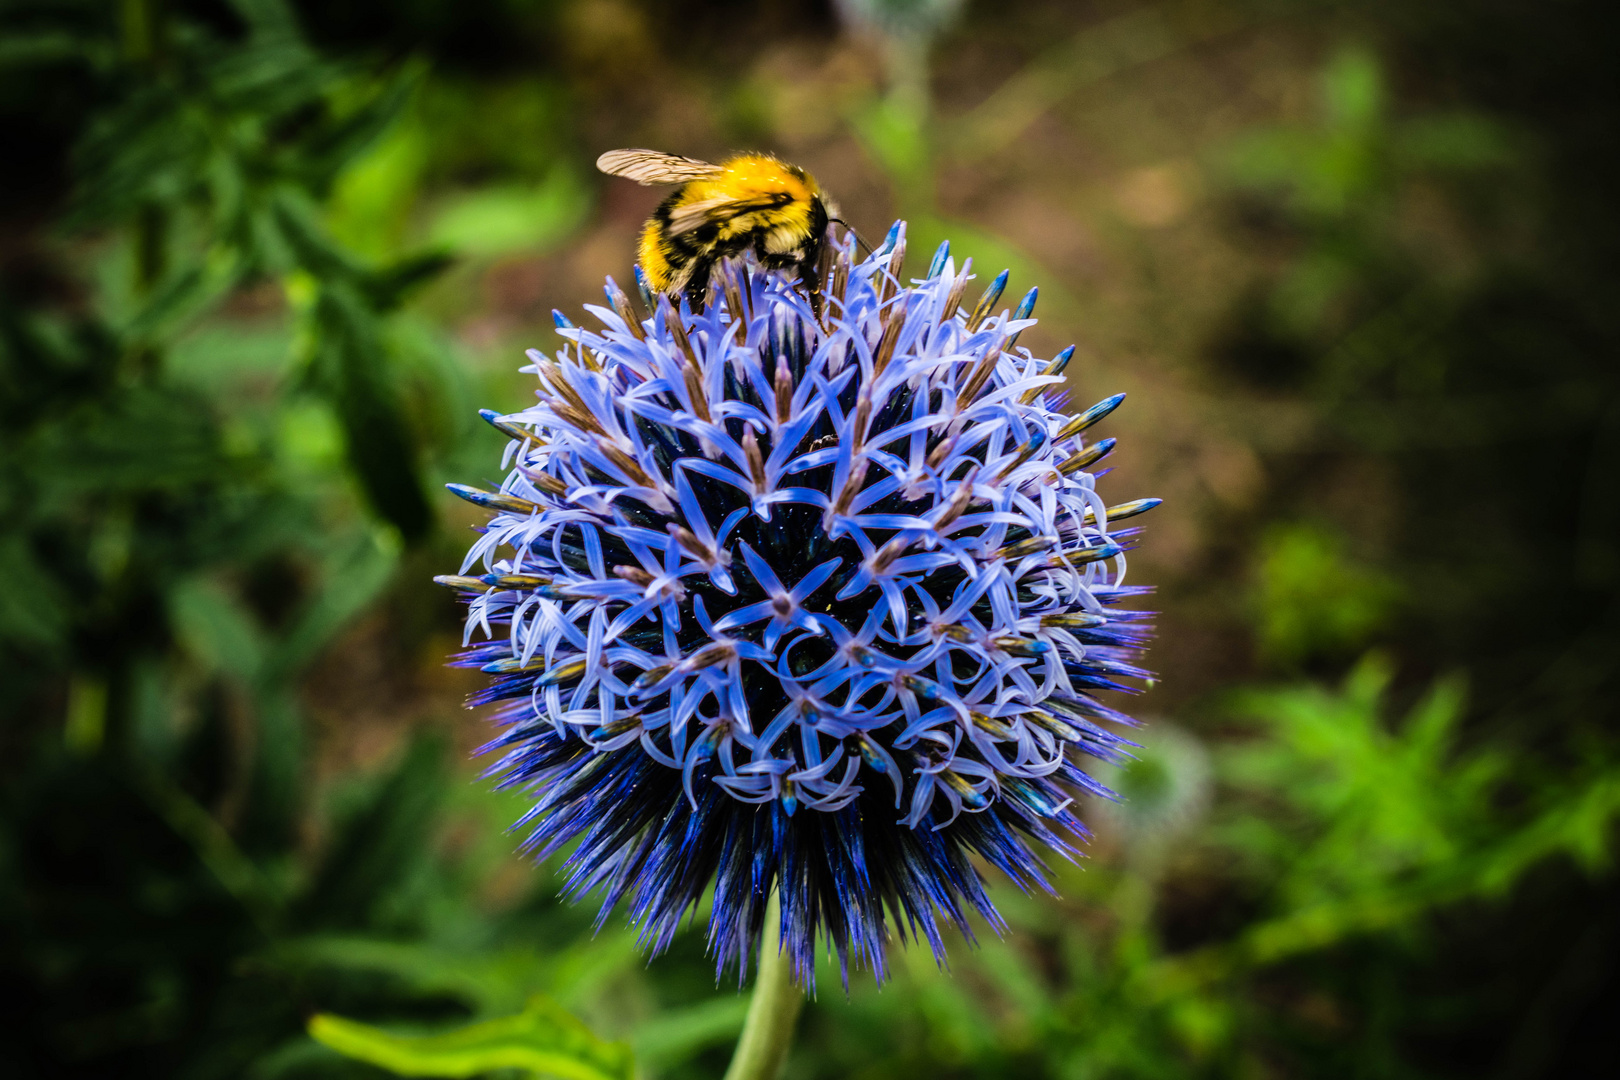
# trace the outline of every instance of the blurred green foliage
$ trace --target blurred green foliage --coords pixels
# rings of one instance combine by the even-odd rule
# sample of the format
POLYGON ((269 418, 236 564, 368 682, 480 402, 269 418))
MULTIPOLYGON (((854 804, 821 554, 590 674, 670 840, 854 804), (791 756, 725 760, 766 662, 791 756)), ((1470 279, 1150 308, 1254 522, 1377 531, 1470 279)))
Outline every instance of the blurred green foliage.
MULTIPOLYGON (((696 932, 648 967, 629 932, 554 901, 551 873, 516 864, 504 829, 521 807, 467 782, 447 739, 424 729, 371 769, 338 765, 328 714, 362 727, 361 703, 415 679, 423 646, 444 650, 456 610, 421 584, 460 555, 428 500, 429 481, 489 474, 501 440, 472 420, 486 392, 433 282, 568 245, 600 210, 588 170, 607 117, 634 111, 609 83, 636 76, 733 110, 735 124, 768 141, 774 114, 727 51, 665 59, 720 21, 752 50, 786 15, 616 3, 286 4, 276 0, 10 0, 0 5, 0 107, 13 131, 0 276, 0 970, 22 999, 0 1027, 7 1063, 22 1076, 300 1077, 546 1071, 539 1054, 569 1039, 601 1068, 679 1079, 719 1074, 747 999, 715 982, 696 932), (385 624, 392 645, 366 669, 345 649, 361 625, 385 624)), ((1232 581, 1233 633, 1256 662, 1143 730, 1138 758, 1105 776, 1128 800, 1085 808, 1100 833, 1087 868, 1054 867, 1060 902, 1000 891, 1012 933, 952 952, 953 971, 896 948, 894 982, 880 989, 824 966, 787 1077, 1572 1076, 1596 1056, 1620 939, 1612 858, 1620 785, 1614 734, 1620 534, 1612 282, 1614 160, 1601 152, 1620 96, 1593 92, 1602 33, 1489 5, 1465 18, 1433 4, 1346 13, 1319 6, 1136 6, 1098 22, 1033 8, 1063 34, 1027 43, 966 107, 943 108, 928 56, 950 41, 952 4, 861 5, 881 76, 822 107, 850 130, 925 253, 940 241, 1043 288, 1043 311, 1075 308, 1037 259, 942 199, 945 180, 1025 139, 1069 94, 1269 18, 1326 40, 1310 109, 1219 143, 1203 164, 1240 244, 1261 253, 1252 293, 1211 348, 1212 377, 1294 405, 1312 420, 1307 444, 1263 460, 1272 486, 1208 574, 1232 581), (1373 478, 1336 503, 1325 495, 1344 474, 1373 478)), ((978 5, 961 36, 994 35, 1002 16, 978 5)), ((820 8, 794 16, 827 38, 820 8)))
POLYGON ((1398 588, 1380 572, 1346 558, 1344 537, 1334 529, 1314 524, 1280 523, 1272 527, 1259 546, 1253 605, 1257 623, 1257 647, 1264 660, 1288 668, 1313 657, 1338 657, 1365 644, 1386 623, 1398 588))
POLYGON ((349 1056, 378 1065, 400 1075, 469 1077, 507 1067, 570 1080, 630 1080, 632 1069, 627 1045, 603 1043, 578 1021, 541 996, 534 998, 518 1016, 475 1024, 447 1034, 412 1038, 389 1035, 361 1023, 321 1014, 311 1020, 310 1033, 318 1041, 349 1056))
MULTIPOLYGON (((1511 783, 1507 760, 1489 751, 1460 754, 1455 742, 1464 699, 1456 681, 1439 682, 1397 725, 1389 723, 1389 663, 1375 655, 1360 662, 1339 689, 1302 684, 1244 693, 1223 706, 1240 727, 1210 751, 1225 798, 1217 814, 1180 822, 1174 871, 1195 880, 1218 866, 1242 883, 1243 918, 1195 928, 1196 943, 1168 940, 1154 908, 1167 901, 1165 868, 1144 844, 1122 863, 1063 874, 1063 905, 1011 904, 1012 936, 968 955, 948 975, 909 955, 894 989, 856 988, 853 1017, 830 1008, 812 1013, 811 1045, 837 1063, 827 1074, 1112 1077, 1244 1075, 1274 1067, 1305 1075, 1405 1069, 1400 1038, 1411 1017, 1390 1016, 1360 1030, 1356 1047, 1336 1045, 1364 1000, 1326 973, 1351 974, 1368 943, 1386 935, 1396 950, 1412 947, 1426 919, 1439 911, 1500 898, 1527 870, 1552 856, 1567 855, 1595 873, 1611 867, 1613 816, 1620 811, 1620 774, 1594 761, 1571 783, 1560 777, 1524 797, 1511 812, 1502 809, 1511 783)), ((1142 751, 1150 771, 1133 764, 1117 784, 1147 804, 1129 812, 1148 823, 1202 783, 1203 758, 1178 740, 1142 751)))
POLYGON ((1435 113, 1400 121, 1391 118, 1386 76, 1376 56, 1363 48, 1341 52, 1324 68, 1319 84, 1319 122, 1311 129, 1262 132, 1229 148, 1226 166, 1233 181, 1247 188, 1274 191, 1280 209, 1307 229, 1311 244, 1291 265, 1272 293, 1274 315, 1285 330, 1299 335, 1333 331, 1332 310, 1359 286, 1399 284, 1401 264, 1411 253, 1391 244, 1391 220, 1403 183, 1418 175, 1490 172, 1514 162, 1506 132, 1480 115, 1435 113))

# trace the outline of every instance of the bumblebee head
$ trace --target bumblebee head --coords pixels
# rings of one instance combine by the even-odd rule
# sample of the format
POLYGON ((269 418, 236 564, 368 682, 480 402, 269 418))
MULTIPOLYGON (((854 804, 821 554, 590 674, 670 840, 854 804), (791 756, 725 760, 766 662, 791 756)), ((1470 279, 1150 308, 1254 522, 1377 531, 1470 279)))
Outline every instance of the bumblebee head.
POLYGON ((716 178, 716 184, 725 186, 736 197, 746 199, 788 196, 793 202, 808 202, 821 198, 820 188, 812 176, 802 168, 765 154, 744 154, 731 158, 722 164, 723 174, 716 178))

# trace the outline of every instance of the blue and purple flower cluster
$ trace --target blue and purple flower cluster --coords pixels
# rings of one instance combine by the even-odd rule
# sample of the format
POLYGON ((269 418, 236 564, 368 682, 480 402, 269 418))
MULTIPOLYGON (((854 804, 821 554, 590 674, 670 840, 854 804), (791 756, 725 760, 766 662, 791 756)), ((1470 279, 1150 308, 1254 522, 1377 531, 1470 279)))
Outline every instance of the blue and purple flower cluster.
POLYGON ((453 490, 495 513, 458 576, 439 579, 471 594, 464 662, 495 676, 474 704, 497 703, 494 775, 537 799, 518 825, 541 856, 568 846, 569 893, 603 892, 603 917, 622 900, 650 946, 661 950, 712 882, 715 894, 708 936, 721 966, 747 970, 773 888, 780 892, 781 932, 800 980, 810 980, 818 934, 824 935, 846 972, 851 954, 882 977, 889 925, 943 952, 942 920, 967 931, 970 909, 1001 927, 974 856, 1026 888, 1047 885, 1031 839, 1067 855, 1086 832, 1069 807, 1075 790, 1108 794, 1079 767, 1080 755, 1115 761, 1126 742, 1099 722, 1131 722, 1093 694, 1149 674, 1132 664, 1146 637, 1145 615, 1114 606, 1144 590, 1123 585, 1127 534, 1114 525, 1158 500, 1106 507, 1089 471, 1115 444, 1084 438, 1124 397, 1118 394, 1074 415, 1060 411, 1067 350, 1048 362, 1015 345, 1035 306, 1033 289, 1013 313, 997 312, 1004 272, 970 311, 961 305, 970 277, 943 245, 921 280, 901 281, 905 229, 898 223, 878 252, 858 261, 851 238, 833 245, 813 287, 741 262, 720 267, 702 311, 676 310, 662 297, 645 318, 610 280, 598 332, 557 319, 566 346, 552 358, 531 351, 539 404, 490 421, 511 437, 501 491, 453 490))

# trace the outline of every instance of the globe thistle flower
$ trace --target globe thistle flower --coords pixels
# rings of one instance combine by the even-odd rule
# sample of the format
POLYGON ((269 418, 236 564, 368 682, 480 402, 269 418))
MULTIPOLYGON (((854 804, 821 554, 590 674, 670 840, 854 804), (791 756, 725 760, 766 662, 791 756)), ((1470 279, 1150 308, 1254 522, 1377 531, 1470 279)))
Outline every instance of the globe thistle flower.
POLYGON ((813 289, 747 263, 722 266, 701 311, 646 294, 648 318, 609 279, 597 331, 555 317, 566 347, 551 357, 530 351, 539 403, 517 414, 484 416, 510 437, 500 491, 452 490, 495 513, 457 576, 438 579, 470 594, 464 663, 495 676, 473 704, 498 703, 491 775, 537 800, 517 826, 538 858, 566 849, 567 895, 603 894, 602 919, 620 902, 656 952, 713 883, 709 943, 721 967, 746 972, 773 889, 779 892, 782 940, 801 983, 810 981, 818 935, 836 952, 847 984, 850 957, 882 977, 889 934, 925 940, 942 961, 947 924, 968 935, 972 910, 1002 930, 977 859, 1027 889, 1048 887, 1032 842, 1070 857, 1087 832, 1069 808, 1074 791, 1110 794, 1080 767, 1085 756, 1116 761, 1127 742, 1102 724, 1131 722, 1093 694, 1148 675, 1132 663, 1146 636, 1145 614, 1115 607, 1143 590, 1123 584, 1129 532, 1114 525, 1158 500, 1106 506, 1089 471, 1115 444, 1084 439, 1124 395, 1070 415, 1059 390, 1072 347, 1048 362, 1017 346, 1037 297, 995 314, 1005 271, 970 311, 962 306, 972 261, 958 269, 943 245, 920 281, 903 282, 904 226, 898 222, 878 251, 858 261, 851 239, 830 243, 813 289))

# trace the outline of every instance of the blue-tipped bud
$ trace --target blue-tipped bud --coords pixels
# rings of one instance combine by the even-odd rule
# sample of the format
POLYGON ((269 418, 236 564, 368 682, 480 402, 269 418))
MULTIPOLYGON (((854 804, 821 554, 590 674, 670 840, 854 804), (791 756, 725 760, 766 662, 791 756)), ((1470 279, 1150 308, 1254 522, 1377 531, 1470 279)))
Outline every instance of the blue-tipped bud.
POLYGON ((889 229, 878 249, 874 252, 874 256, 885 256, 893 251, 905 227, 905 221, 897 220, 889 229))
POLYGON ((1111 453, 1117 444, 1117 439, 1110 437, 1100 441, 1061 462, 1058 467, 1059 471, 1066 475, 1088 468, 1111 453))
POLYGON ((1123 549, 1121 545, 1111 542, 1107 542, 1099 545, 1070 549, 1061 553, 1061 559, 1071 564, 1078 565, 1113 558, 1123 553, 1123 549))
POLYGON ((494 510, 516 514, 530 514, 539 508, 534 502, 506 494, 490 492, 464 485, 450 483, 445 486, 451 493, 475 505, 494 510))
POLYGON ((552 578, 533 574, 487 574, 478 579, 486 586, 508 589, 533 589, 551 584, 552 578))
POLYGON ((1059 352, 1045 372, 1046 375, 1057 376, 1062 375, 1075 354, 1076 346, 1072 344, 1059 352))
POLYGON ((460 591, 475 594, 482 594, 487 588, 483 583, 481 578, 462 575, 436 575, 432 580, 437 584, 460 591))
POLYGON ((653 292, 646 274, 638 264, 633 269, 636 286, 646 308, 650 311, 656 310, 657 306, 653 292))
POLYGON ((1019 304, 1012 316, 1012 321, 1019 321, 1031 318, 1039 293, 1038 287, 1032 287, 1019 304))
POLYGON ((993 280, 981 297, 967 321, 967 330, 977 330, 991 312, 1005 290, 1010 274, 1010 269, 1004 269, 993 280))
MULTIPOLYGON (((1011 321, 1018 321, 1028 319, 1032 314, 1039 292, 1038 288, 1031 288, 1012 314, 1011 321)), ((1015 346, 1021 334, 1021 330, 1011 334, 1003 347, 1010 350, 1015 346)))
POLYGON ((1110 523, 1136 516, 1154 509, 1162 504, 1163 500, 1159 498, 1146 498, 1107 508, 1106 513, 1110 523))
POLYGON ((492 409, 479 409, 479 416, 487 422, 493 428, 509 438, 520 441, 534 438, 532 434, 524 429, 505 420, 501 414, 492 409))
POLYGON ((1074 437, 1107 417, 1125 400, 1126 394, 1119 393, 1095 404, 1077 416, 1069 420, 1055 435, 1055 439, 1059 441, 1074 437))

